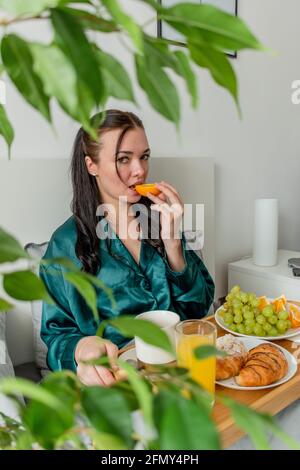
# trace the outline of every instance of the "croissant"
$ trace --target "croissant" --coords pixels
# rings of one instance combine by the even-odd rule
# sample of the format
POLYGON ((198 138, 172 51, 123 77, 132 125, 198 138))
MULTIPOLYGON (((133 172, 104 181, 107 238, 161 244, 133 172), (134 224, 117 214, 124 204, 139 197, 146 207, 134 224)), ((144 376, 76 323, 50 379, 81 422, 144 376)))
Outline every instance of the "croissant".
POLYGON ((288 363, 284 354, 275 346, 271 344, 262 344, 250 350, 244 367, 240 370, 239 374, 235 379, 238 385, 245 387, 253 387, 270 385, 284 377, 288 369, 288 363))
POLYGON ((224 358, 217 358, 216 367, 216 380, 224 380, 238 375, 241 369, 244 365, 247 358, 247 354, 235 354, 237 355, 228 356, 224 358))

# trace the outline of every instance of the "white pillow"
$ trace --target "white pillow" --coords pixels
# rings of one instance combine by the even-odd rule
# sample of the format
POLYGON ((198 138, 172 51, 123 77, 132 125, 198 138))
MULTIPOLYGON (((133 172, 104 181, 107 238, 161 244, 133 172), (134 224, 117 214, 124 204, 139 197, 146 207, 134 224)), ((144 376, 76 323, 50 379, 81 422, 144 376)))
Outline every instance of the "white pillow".
MULTIPOLYGON (((5 333, 6 321, 6 312, 0 312, 0 380, 7 377, 15 377, 13 366, 7 350, 6 343, 5 333)), ((0 411, 6 415, 14 419, 17 419, 19 415, 17 406, 15 402, 11 399, 4 395, 0 393, 0 411)), ((2 422, 2 418, 0 416, 0 422, 2 422)), ((24 403, 22 398, 21 401, 24 403)))
MULTIPOLYGON (((42 308, 42 301, 32 301, 31 304, 31 308, 33 327, 33 334, 35 362, 38 368, 41 369, 41 375, 44 377, 49 371, 46 360, 47 354, 47 347, 41 338, 40 333, 41 328, 42 308)), ((28 254, 34 258, 41 259, 44 255, 46 251, 48 246, 48 241, 40 244, 30 243, 25 246, 25 250, 29 253, 28 254)), ((36 273, 38 275, 39 268, 36 273)))

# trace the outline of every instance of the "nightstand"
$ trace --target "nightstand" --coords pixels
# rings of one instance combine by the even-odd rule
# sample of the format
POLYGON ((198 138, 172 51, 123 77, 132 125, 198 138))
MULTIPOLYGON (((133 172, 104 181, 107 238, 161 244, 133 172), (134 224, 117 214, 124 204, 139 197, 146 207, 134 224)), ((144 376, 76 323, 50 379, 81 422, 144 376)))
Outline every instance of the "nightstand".
POLYGON ((240 286, 243 291, 252 292, 259 296, 264 295, 271 298, 275 298, 284 293, 287 299, 300 301, 300 277, 295 277, 292 272, 292 269, 288 267, 288 259, 293 257, 300 258, 300 252, 284 250, 278 250, 278 264, 272 267, 263 267, 254 265, 251 257, 242 259, 238 261, 228 264, 228 284, 229 290, 236 284, 240 286))

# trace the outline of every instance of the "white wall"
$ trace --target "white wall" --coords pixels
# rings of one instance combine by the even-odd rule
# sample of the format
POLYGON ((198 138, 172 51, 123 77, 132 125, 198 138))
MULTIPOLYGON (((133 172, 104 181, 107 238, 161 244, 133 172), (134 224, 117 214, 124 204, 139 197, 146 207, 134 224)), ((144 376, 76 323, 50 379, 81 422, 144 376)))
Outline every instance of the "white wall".
MULTIPOLYGON (((201 97, 201 108, 196 113, 191 110, 189 98, 180 79, 175 78, 180 90, 182 106, 181 134, 177 136, 173 125, 166 121, 150 108, 142 91, 136 93, 139 109, 130 104, 111 100, 108 105, 136 111, 142 118, 147 130, 154 157, 185 156, 204 156, 214 158, 216 165, 216 267, 217 295, 224 295, 227 287, 227 263, 252 251, 252 216, 254 199, 258 197, 277 197, 280 201, 280 248, 300 250, 299 188, 300 162, 299 154, 300 146, 300 107, 291 104, 291 82, 300 77, 300 42, 298 22, 300 15, 300 0, 239 0, 239 12, 263 43, 277 53, 241 53, 233 63, 238 73, 243 120, 239 120, 234 104, 228 94, 213 84, 205 71, 198 72, 201 97)), ((9 88, 7 109, 15 127, 17 135, 12 158, 68 158, 76 126, 54 109, 57 138, 35 111, 31 111, 9 88)), ((127 65, 128 70, 132 75, 132 59, 116 37, 106 35, 99 39, 105 50, 112 52, 127 65)), ((126 0, 126 6, 141 22, 149 20, 149 8, 131 0, 126 0)), ((22 32, 32 35, 47 37, 43 24, 36 31, 28 24, 22 27, 22 32)), ((0 151, 1 158, 5 158, 5 146, 1 144, 0 151)), ((155 22, 148 27, 149 32, 155 32, 155 22)))

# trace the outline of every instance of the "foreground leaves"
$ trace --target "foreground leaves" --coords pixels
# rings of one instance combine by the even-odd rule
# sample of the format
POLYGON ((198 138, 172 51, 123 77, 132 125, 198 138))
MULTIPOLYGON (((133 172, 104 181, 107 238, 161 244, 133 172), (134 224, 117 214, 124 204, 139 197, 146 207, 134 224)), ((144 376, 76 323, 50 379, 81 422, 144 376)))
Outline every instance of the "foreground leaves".
POLYGON ((116 23, 120 25, 122 29, 126 31, 132 40, 136 48, 138 53, 143 54, 143 47, 142 32, 140 28, 131 17, 126 14, 121 8, 117 0, 102 0, 102 2, 116 23))
POLYGON ((215 346, 211 345, 205 345, 198 347, 194 350, 194 354, 197 359, 202 360, 211 357, 211 356, 226 357, 227 355, 225 352, 218 349, 215 346))
POLYGON ((0 298, 0 315, 2 314, 1 312, 7 311, 12 309, 13 307, 13 305, 5 300, 5 299, 0 298))
POLYGON ((136 319, 131 316, 122 315, 116 318, 108 320, 102 322, 97 332, 97 336, 102 336, 103 331, 108 324, 118 329, 120 333, 126 337, 131 338, 134 336, 138 336, 140 338, 145 342, 152 345, 163 349, 171 353, 174 353, 172 345, 169 338, 163 330, 153 323, 145 320, 140 319, 136 319))
POLYGON ((12 15, 17 16, 21 16, 30 14, 33 15, 37 15, 43 11, 47 8, 51 8, 55 7, 60 4, 62 0, 0 0, 0 9, 12 15))
POLYGON ((43 402, 35 400, 31 401, 24 410, 22 415, 24 424, 29 428, 32 435, 41 446, 46 449, 54 449, 56 440, 65 432, 74 426, 75 412, 75 407, 78 397, 78 385, 73 376, 58 372, 50 375, 44 380, 41 389, 52 394, 60 402, 60 407, 54 410, 43 402), (63 406, 63 413, 61 410, 63 406))
POLYGON ((69 281, 73 285, 75 286, 78 291, 82 296, 85 300, 88 306, 91 310, 94 316, 95 321, 98 322, 99 320, 99 316, 97 308, 97 298, 96 293, 94 288, 83 276, 78 273, 64 273, 65 279, 69 281))
POLYGON ((136 55, 135 58, 136 73, 140 87, 144 90, 152 107, 165 117, 167 119, 173 122, 178 126, 180 118, 180 108, 179 97, 175 86, 168 76, 155 60, 151 60, 150 56, 146 60, 140 56, 136 55))
POLYGON ((29 258, 27 253, 16 239, 6 231, 0 227, 0 263, 13 262, 25 258, 29 258))
POLYGON ((250 437, 257 450, 269 450, 270 448, 268 434, 272 433, 277 436, 291 448, 299 450, 300 448, 300 444, 284 432, 277 424, 273 417, 265 413, 260 413, 250 408, 227 397, 218 397, 230 410, 236 424, 240 428, 250 437))
POLYGON ((194 402, 194 401, 185 399, 181 394, 168 390, 162 390, 155 398, 154 406, 155 412, 155 422, 158 430, 159 436, 160 449, 169 450, 215 450, 220 449, 220 442, 217 430, 206 407, 194 402))
POLYGON ((34 70, 40 78, 43 83, 46 93, 50 96, 55 97, 63 109, 74 118, 79 117, 77 111, 78 106, 77 93, 77 79, 76 74, 73 68, 59 48, 53 44, 49 46, 42 45, 37 43, 31 43, 30 47, 34 60, 34 70))
POLYGON ((0 106, 0 133, 4 138, 8 146, 8 154, 10 159, 10 153, 11 145, 14 139, 14 131, 7 116, 5 109, 1 103, 0 106))
POLYGON ((127 373, 128 380, 135 395, 141 411, 142 411, 146 424, 151 428, 153 427, 153 397, 151 389, 148 383, 144 379, 140 377, 135 369, 128 363, 119 359, 116 363, 127 373))
POLYGON ((229 91, 238 106, 238 86, 236 76, 232 66, 228 58, 222 53, 206 46, 197 45, 189 41, 188 45, 191 55, 191 57, 195 63, 204 68, 208 69, 216 83, 229 91))
POLYGON ((160 10, 159 16, 171 26, 178 31, 187 37, 189 41, 202 45, 202 47, 208 46, 223 52, 226 50, 239 50, 247 48, 262 50, 263 46, 251 32, 249 28, 241 18, 231 15, 211 5, 198 5, 182 2, 170 8, 164 8, 160 10))
POLYGON ((131 80, 126 70, 122 64, 116 59, 112 56, 97 48, 96 51, 96 56, 99 62, 108 90, 108 94, 118 99, 126 100, 134 102, 135 100, 131 80))
POLYGON ((33 69, 33 59, 27 42, 14 34, 8 34, 2 39, 1 48, 2 59, 6 70, 10 78, 18 90, 28 103, 32 105, 36 109, 50 122, 51 120, 49 105, 49 98, 44 92, 42 83, 40 79, 33 69))
MULTIPOLYGON (((239 111, 238 88, 235 72, 224 51, 247 49, 263 50, 262 45, 242 20, 210 5, 200 5, 182 2, 167 8, 155 0, 144 0, 161 19, 183 35, 183 42, 188 45, 188 50, 174 48, 176 42, 148 35, 143 29, 123 8, 119 0, 103 0, 96 2, 85 0, 0 0, 0 6, 10 17, 4 19, 2 23, 18 21, 32 16, 32 20, 41 16, 49 22, 54 34, 54 40, 49 44, 30 43, 12 33, 3 37, 1 51, 4 69, 25 100, 51 122, 49 103, 50 98, 55 98, 64 112, 73 119, 79 122, 93 138, 97 140, 97 130, 89 121, 95 110, 103 109, 109 97, 135 102, 131 79, 121 63, 105 50, 105 42, 101 36, 101 48, 97 54, 97 48, 88 33, 92 31, 100 34, 118 33, 118 37, 129 37, 134 46, 134 51, 130 50, 135 62, 135 74, 140 88, 144 90, 153 109, 179 128, 180 116, 180 103, 176 85, 169 74, 170 69, 185 80, 192 107, 197 108, 199 101, 197 79, 193 66, 206 68, 216 83, 226 89, 233 96, 239 111)), ((10 150, 14 137, 13 130, 4 110, 0 108, 0 130, 10 150)))
POLYGON ((40 387, 28 380, 23 379, 19 378, 2 378, 0 381, 0 393, 3 393, 9 395, 17 396, 21 394, 28 398, 36 401, 45 405, 53 410, 57 410, 63 413, 64 408, 61 402, 57 399, 55 395, 41 387, 40 387))
POLYGON ((94 104, 104 103, 106 99, 106 94, 105 85, 93 50, 88 40, 80 23, 75 16, 59 9, 55 9, 51 11, 51 19, 53 27, 55 31, 55 39, 57 44, 72 63, 78 77, 80 77, 81 82, 85 84, 94 100, 94 104))
POLYGON ((39 300, 43 300, 48 303, 53 304, 53 302, 46 289, 43 283, 39 277, 31 271, 27 270, 22 271, 14 272, 3 275, 3 287, 6 293, 13 298, 20 300, 26 301, 39 300))
POLYGON ((113 388, 108 389, 103 387, 88 387, 83 390, 82 395, 82 406, 86 414, 93 426, 98 432, 113 436, 118 439, 121 446, 120 448, 126 448, 131 447, 133 443, 132 434, 133 432, 130 411, 127 402, 118 391, 113 388))

